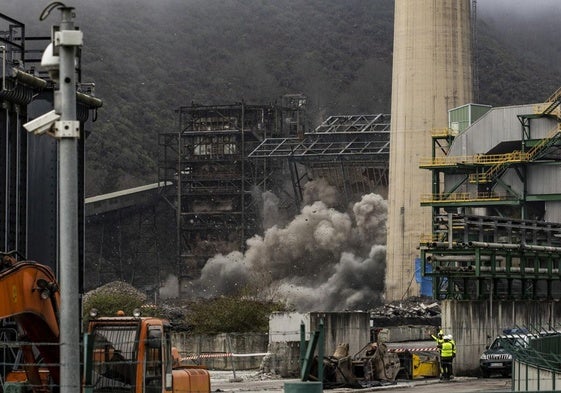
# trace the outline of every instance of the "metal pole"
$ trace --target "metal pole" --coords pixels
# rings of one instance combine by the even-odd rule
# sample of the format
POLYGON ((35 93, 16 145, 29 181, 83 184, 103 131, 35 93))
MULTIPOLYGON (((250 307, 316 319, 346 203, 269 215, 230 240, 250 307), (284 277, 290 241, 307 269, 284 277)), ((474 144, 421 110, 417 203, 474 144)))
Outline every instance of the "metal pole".
MULTIPOLYGON (((74 13, 72 7, 61 7, 62 19, 59 32, 55 34, 55 47, 58 43, 60 60, 59 99, 60 121, 55 125, 57 129, 55 134, 59 142, 59 152, 58 173, 59 187, 58 198, 59 226, 58 230, 61 297, 60 318, 60 331, 61 393, 75 393, 80 391, 80 333, 78 227, 78 150, 79 124, 76 120, 76 76, 75 69, 76 47, 81 45, 81 33, 75 30, 73 21, 74 13)), ((57 103, 55 98, 55 108, 57 103)))
POLYGON ((323 319, 320 319, 319 329, 318 352, 318 381, 323 384, 324 376, 324 363, 325 346, 324 342, 325 340, 324 323, 323 319))

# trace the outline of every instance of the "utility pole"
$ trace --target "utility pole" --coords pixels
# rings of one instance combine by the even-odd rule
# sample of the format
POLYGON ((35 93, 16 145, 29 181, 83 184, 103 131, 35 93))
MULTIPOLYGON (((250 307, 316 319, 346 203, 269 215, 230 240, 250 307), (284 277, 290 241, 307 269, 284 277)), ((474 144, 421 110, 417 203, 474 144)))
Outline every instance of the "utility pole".
POLYGON ((80 134, 80 124, 76 116, 76 58, 77 48, 83 45, 83 33, 74 26, 74 9, 58 1, 46 6, 39 19, 44 20, 54 8, 61 9, 61 25, 53 27, 52 41, 43 54, 41 65, 48 70, 51 77, 58 84, 54 97, 54 110, 23 125, 27 130, 37 135, 47 133, 58 140, 58 264, 61 300, 59 317, 60 335, 59 343, 60 351, 60 393, 75 393, 80 391, 80 315, 78 229, 78 141, 80 134))
POLYGON ((82 46, 82 32, 74 29, 73 17, 74 13, 72 7, 61 7, 62 19, 59 32, 55 33, 54 45, 59 45, 60 62, 59 95, 55 95, 55 111, 58 97, 61 119, 55 125, 55 135, 59 142, 58 178, 59 184, 58 208, 59 212, 59 251, 61 290, 60 330, 61 388, 61 393, 74 393, 80 391, 80 317, 78 231, 78 139, 80 135, 80 126, 76 118, 76 76, 75 63, 77 46, 82 46))

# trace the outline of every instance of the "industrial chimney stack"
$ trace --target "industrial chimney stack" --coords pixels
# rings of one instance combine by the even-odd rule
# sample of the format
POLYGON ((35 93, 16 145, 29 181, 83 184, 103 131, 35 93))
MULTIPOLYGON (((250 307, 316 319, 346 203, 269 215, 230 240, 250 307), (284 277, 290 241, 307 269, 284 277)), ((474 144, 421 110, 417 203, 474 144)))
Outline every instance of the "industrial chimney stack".
POLYGON ((432 156, 431 129, 448 128, 448 110, 471 102, 473 93, 471 8, 469 0, 395 0, 394 42, 391 120, 391 147, 390 154, 388 231, 386 281, 386 300, 391 301, 419 295, 419 286, 415 280, 415 260, 419 255, 418 248, 422 235, 432 234, 431 208, 420 206, 420 197, 424 194, 431 194, 431 171, 419 168, 419 158, 432 156))

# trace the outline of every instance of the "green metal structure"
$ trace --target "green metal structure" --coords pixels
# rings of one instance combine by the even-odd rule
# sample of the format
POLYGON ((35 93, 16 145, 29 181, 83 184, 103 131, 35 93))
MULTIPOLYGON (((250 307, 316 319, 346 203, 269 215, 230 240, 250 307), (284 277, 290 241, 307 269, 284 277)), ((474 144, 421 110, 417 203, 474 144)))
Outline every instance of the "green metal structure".
POLYGON ((432 171, 432 194, 421 196, 421 205, 432 208, 432 233, 421 238, 420 249, 422 275, 433 277, 433 297, 440 299, 480 300, 489 298, 506 300, 529 299, 561 300, 561 224, 528 218, 548 200, 561 201, 561 195, 529 193, 526 188, 528 167, 532 165, 560 165, 556 151, 561 145, 561 88, 542 105, 536 108, 533 114, 517 115, 521 126, 520 141, 505 143, 506 147, 468 156, 449 155, 454 138, 485 113, 490 107, 467 105, 449 111, 449 129, 432 131, 432 158, 421 160, 420 167, 432 171), (533 138, 531 131, 531 119, 551 118, 556 126, 545 137, 533 138), (516 191, 503 177, 508 169, 525 186, 516 191), (448 176, 457 180, 446 182, 442 181, 448 176), (493 211, 495 215, 489 216, 487 211, 493 211))

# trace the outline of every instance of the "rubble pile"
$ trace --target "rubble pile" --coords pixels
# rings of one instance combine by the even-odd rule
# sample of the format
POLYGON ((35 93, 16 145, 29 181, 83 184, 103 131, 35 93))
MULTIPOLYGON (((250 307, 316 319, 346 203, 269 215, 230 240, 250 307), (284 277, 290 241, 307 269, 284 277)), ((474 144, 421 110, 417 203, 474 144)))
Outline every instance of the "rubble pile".
POLYGON ((371 310, 371 317, 375 326, 390 326, 398 324, 403 325, 427 325, 440 326, 441 322, 441 308, 439 303, 435 301, 426 304, 423 299, 411 298, 400 302, 395 302, 383 305, 375 309, 371 310))
POLYGON ((88 292, 84 294, 83 300, 85 304, 92 297, 98 294, 111 295, 113 294, 118 295, 126 295, 132 298, 138 298, 142 302, 146 302, 146 295, 142 292, 138 290, 131 285, 125 282, 121 281, 113 281, 88 292))

